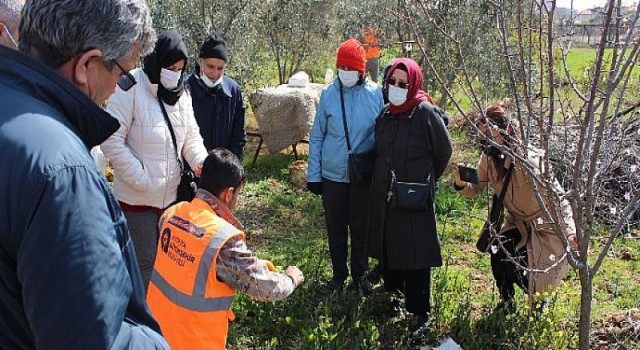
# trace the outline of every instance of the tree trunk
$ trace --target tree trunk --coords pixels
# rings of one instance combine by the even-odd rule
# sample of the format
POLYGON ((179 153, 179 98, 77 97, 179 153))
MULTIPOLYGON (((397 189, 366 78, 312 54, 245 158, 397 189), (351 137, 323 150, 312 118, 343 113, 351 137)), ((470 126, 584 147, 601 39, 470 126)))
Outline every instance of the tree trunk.
POLYGON ((581 285, 581 294, 579 328, 579 350, 590 350, 591 315, 593 291, 592 277, 590 274, 590 269, 586 261, 585 262, 584 268, 579 269, 579 273, 581 285))

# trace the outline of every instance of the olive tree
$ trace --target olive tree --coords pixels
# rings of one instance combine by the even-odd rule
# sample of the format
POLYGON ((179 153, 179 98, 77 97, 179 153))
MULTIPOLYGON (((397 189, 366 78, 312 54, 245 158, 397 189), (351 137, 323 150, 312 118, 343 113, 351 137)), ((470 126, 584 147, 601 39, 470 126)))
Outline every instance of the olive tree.
POLYGON ((276 63, 279 83, 284 84, 290 76, 301 68, 304 64, 321 56, 333 46, 330 39, 335 36, 336 23, 335 16, 335 2, 319 0, 265 0, 256 13, 258 24, 258 37, 263 40, 264 48, 269 52, 270 56, 276 63))
POLYGON ((331 66, 335 59, 335 52, 340 42, 349 37, 358 37, 362 25, 372 26, 381 29, 385 42, 397 41, 407 35, 406 26, 394 16, 401 9, 399 0, 377 0, 366 2, 351 0, 335 2, 320 0, 234 0, 149 0, 155 27, 160 30, 170 28, 175 29, 183 35, 192 59, 189 63, 193 65, 202 40, 212 32, 217 32, 226 40, 230 55, 229 74, 241 81, 245 87, 254 88, 275 83, 283 83, 297 70, 305 70, 313 77, 323 76, 326 65, 331 66))
POLYGON ((250 0, 149 0, 149 4, 156 28, 160 30, 170 28, 177 30, 185 39, 191 58, 189 64, 193 66, 203 40, 214 31, 222 36, 227 43, 230 59, 227 72, 245 86, 253 87, 264 85, 270 78, 265 74, 268 58, 261 51, 261 43, 258 23, 255 14, 262 5, 262 1, 250 0))

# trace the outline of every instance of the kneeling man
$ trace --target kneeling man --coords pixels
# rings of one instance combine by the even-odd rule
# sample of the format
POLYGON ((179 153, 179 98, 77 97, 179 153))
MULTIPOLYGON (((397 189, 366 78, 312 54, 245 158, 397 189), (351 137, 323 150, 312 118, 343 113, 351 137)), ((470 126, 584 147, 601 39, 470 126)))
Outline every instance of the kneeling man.
POLYGON ((270 262, 259 259, 247 248, 242 226, 232 213, 244 185, 245 175, 242 164, 234 154, 224 148, 216 148, 210 152, 203 164, 199 188, 192 202, 181 202, 166 210, 159 222, 160 242, 147 298, 150 307, 172 349, 225 349, 229 321, 234 317, 230 307, 237 290, 261 301, 275 301, 285 299, 304 279, 302 272, 296 266, 290 266, 282 273, 273 271, 273 266, 270 262))

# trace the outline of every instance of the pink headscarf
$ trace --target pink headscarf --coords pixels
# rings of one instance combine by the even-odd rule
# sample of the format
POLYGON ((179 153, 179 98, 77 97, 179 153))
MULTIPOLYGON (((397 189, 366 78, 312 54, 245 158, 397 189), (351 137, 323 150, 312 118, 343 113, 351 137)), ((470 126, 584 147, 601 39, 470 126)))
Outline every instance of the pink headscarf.
POLYGON ((398 106, 391 104, 389 105, 389 109, 392 114, 398 114, 406 112, 425 101, 434 104, 430 96, 424 91, 420 89, 423 81, 423 75, 420 66, 413 60, 409 58, 399 58, 394 63, 389 70, 387 76, 387 80, 384 82, 387 92, 389 88, 388 80, 392 76, 394 71, 400 66, 403 66, 406 70, 408 74, 408 87, 407 100, 402 105, 398 106))

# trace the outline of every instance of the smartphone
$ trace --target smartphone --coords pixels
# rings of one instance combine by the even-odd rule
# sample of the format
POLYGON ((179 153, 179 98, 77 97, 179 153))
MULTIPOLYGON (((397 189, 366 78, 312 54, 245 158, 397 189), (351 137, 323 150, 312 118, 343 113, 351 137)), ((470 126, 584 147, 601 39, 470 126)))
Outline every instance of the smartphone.
POLYGON ((462 166, 458 166, 461 180, 474 184, 478 184, 479 181, 477 171, 475 168, 466 167, 462 166))

